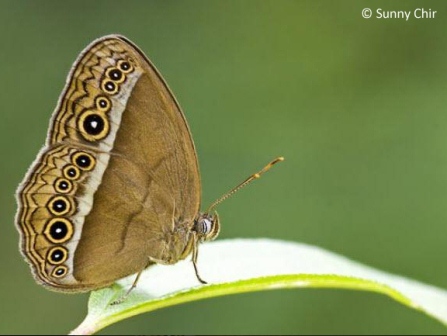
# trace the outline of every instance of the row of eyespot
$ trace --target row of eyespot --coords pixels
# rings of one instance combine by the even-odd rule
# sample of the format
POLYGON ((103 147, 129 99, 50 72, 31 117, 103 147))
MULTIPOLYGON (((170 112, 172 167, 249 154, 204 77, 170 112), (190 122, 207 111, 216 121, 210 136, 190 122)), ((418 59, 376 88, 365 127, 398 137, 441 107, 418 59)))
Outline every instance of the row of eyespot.
MULTIPOLYGON (((71 192, 73 188, 73 182, 81 177, 81 171, 91 171, 95 165, 95 159, 91 154, 81 151, 76 151, 71 157, 71 163, 65 166, 62 170, 63 177, 56 179, 54 187, 57 192, 61 194, 65 194, 71 192)), ((44 234, 49 241, 56 244, 60 244, 69 240, 73 234, 73 225, 70 220, 60 217, 56 217, 49 220, 44 229, 44 234)), ((54 268, 51 274, 55 277, 62 277, 66 275, 68 268, 61 264, 67 260, 68 256, 68 252, 63 246, 55 246, 49 250, 47 257, 48 263, 59 266, 54 268)), ((47 207, 51 214, 58 216, 62 216, 70 212, 74 207, 74 201, 70 202, 66 196, 62 195, 55 195, 48 204, 47 207)))
MULTIPOLYGON (((95 100, 96 112, 91 111, 87 111, 82 114, 78 121, 78 126, 83 136, 86 140, 93 141, 100 140, 107 136, 109 129, 108 119, 104 116, 111 108, 111 101, 106 96, 98 96, 95 100)), ((93 169, 95 165, 95 160, 90 154, 83 152, 77 152, 72 157, 72 163, 63 168, 63 177, 57 179, 55 183, 55 190, 59 193, 63 194, 71 192, 73 188, 72 180, 77 180, 81 174, 81 170, 85 171, 89 171, 93 169)), ((126 78, 125 74, 131 73, 134 69, 130 62, 123 60, 117 61, 117 67, 111 67, 106 70, 105 77, 101 83, 101 89, 110 95, 118 93, 120 84, 124 82, 126 78)), ((67 218, 52 218, 47 224, 45 228, 44 233, 48 240, 53 243, 60 244, 69 240, 73 234, 73 225, 67 218)), ((62 277, 67 274, 68 269, 65 265, 61 265, 68 259, 68 253, 67 249, 61 246, 55 246, 48 251, 47 258, 50 264, 56 265, 51 274, 54 277, 62 277)), ((65 196, 58 195, 51 199, 48 205, 49 210, 53 215, 61 216, 69 213, 74 206, 65 196)))
MULTIPOLYGON (((95 98, 95 104, 96 110, 85 110, 80 116, 77 123, 82 135, 86 140, 91 142, 103 139, 109 134, 109 123, 105 114, 111 109, 111 102, 108 97, 102 95, 95 98)), ((126 75, 135 70, 132 64, 133 60, 119 60, 116 65, 106 69, 104 77, 101 81, 100 88, 106 93, 110 95, 116 95, 119 91, 119 85, 126 80, 126 75)))

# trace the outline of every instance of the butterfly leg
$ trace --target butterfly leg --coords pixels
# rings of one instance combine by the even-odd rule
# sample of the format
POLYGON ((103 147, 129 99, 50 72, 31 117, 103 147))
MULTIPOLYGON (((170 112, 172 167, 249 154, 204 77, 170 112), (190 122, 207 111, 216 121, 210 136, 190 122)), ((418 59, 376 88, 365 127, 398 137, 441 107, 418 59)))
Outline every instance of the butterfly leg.
POLYGON ((137 287, 136 286, 144 269, 139 272, 138 273, 133 283, 126 293, 116 300, 111 303, 110 305, 115 305, 120 304, 125 301, 133 289, 137 287))
POLYGON ((199 274, 197 265, 198 253, 198 246, 199 242, 196 234, 194 234, 194 238, 192 256, 192 260, 195 272, 195 274, 198 280, 203 284, 207 284, 207 282, 202 279, 199 274))

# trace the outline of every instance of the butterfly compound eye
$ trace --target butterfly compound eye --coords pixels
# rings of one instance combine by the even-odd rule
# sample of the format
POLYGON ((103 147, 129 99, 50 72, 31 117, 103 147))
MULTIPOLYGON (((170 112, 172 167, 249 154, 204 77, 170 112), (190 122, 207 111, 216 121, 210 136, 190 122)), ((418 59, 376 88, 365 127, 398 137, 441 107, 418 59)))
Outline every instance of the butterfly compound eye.
POLYGON ((200 215, 196 222, 195 226, 195 230, 197 233, 200 239, 204 241, 208 241, 212 240, 216 238, 220 230, 219 216, 215 211, 214 215, 204 214, 200 215))
POLYGON ((202 218, 198 223, 197 227, 198 233, 205 236, 209 234, 211 232, 212 228, 212 223, 211 219, 207 218, 202 218))

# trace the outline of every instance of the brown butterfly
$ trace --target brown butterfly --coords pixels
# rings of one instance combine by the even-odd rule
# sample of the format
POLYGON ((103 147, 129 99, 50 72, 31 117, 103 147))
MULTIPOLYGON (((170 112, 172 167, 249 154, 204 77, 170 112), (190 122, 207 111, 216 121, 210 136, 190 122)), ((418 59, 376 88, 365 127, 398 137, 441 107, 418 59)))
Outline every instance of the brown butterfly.
POLYGON ((109 35, 93 41, 80 55, 72 67, 50 123, 46 142, 17 190, 18 211, 16 217, 16 225, 20 233, 20 248, 30 266, 37 281, 52 290, 67 292, 81 292, 102 288, 128 275, 137 274, 133 287, 142 271, 153 263, 173 264, 191 254, 197 277, 201 282, 196 265, 199 242, 211 240, 218 235, 220 226, 217 214, 212 211, 217 204, 283 159, 278 158, 215 202, 205 213, 200 213, 201 187, 196 151, 186 120, 175 98, 160 74, 138 47, 123 36, 109 35))

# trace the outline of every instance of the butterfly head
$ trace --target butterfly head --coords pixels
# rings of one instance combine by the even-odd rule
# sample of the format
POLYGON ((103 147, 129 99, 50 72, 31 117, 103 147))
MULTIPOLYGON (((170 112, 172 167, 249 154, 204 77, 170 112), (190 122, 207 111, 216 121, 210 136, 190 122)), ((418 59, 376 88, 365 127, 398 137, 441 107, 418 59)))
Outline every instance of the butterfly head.
POLYGON ((220 231, 220 226, 218 213, 215 210, 213 214, 205 213, 201 213, 197 219, 195 223, 195 227, 194 228, 197 234, 200 241, 210 241, 215 239, 218 235, 220 231))

